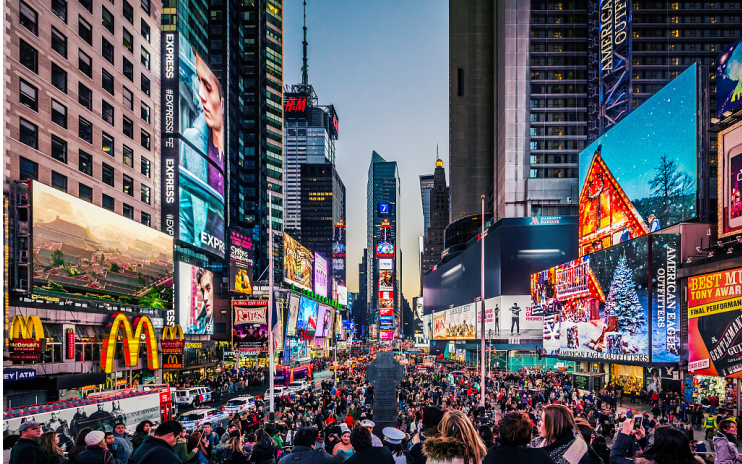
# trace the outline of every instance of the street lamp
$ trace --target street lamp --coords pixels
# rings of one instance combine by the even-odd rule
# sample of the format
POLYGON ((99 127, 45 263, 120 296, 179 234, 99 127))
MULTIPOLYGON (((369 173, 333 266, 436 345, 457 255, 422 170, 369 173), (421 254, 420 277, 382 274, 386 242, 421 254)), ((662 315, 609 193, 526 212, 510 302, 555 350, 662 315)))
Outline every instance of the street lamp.
POLYGON ((480 407, 485 408, 485 384, 486 386, 485 377, 485 278, 485 246, 484 242, 485 234, 485 215, 484 217, 485 208, 484 204, 485 196, 481 194, 481 211, 482 215, 481 222, 481 269, 480 273, 481 291, 481 320, 480 324, 481 344, 481 360, 480 364, 481 368, 480 393, 480 407))
POLYGON ((274 412, 274 350, 273 321, 272 312, 274 300, 274 275, 273 242, 272 215, 272 184, 268 184, 268 200, 269 244, 269 294, 268 317, 269 349, 269 386, 270 398, 269 409, 272 419, 274 412))

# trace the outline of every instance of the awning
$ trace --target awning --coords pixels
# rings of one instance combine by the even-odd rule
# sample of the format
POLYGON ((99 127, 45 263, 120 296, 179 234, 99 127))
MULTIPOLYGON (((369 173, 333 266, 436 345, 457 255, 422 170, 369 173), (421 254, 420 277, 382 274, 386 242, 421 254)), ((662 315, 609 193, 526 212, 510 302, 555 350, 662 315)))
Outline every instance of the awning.
POLYGON ((40 375, 37 371, 37 378, 32 380, 22 380, 13 382, 10 389, 15 390, 25 390, 29 391, 38 390, 59 390, 80 388, 84 386, 105 384, 107 378, 105 373, 72 374, 52 376, 46 375, 40 375))

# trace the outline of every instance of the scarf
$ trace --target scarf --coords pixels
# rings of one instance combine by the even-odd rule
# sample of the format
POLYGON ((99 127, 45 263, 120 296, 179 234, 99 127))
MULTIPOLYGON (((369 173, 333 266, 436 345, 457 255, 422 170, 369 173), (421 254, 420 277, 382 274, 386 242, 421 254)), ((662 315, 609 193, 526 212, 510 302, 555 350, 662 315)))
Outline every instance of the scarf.
POLYGON ((578 464, 582 458, 588 451, 587 445, 583 439, 577 437, 577 432, 573 430, 573 432, 568 434, 552 443, 543 447, 543 448, 556 464, 578 464))

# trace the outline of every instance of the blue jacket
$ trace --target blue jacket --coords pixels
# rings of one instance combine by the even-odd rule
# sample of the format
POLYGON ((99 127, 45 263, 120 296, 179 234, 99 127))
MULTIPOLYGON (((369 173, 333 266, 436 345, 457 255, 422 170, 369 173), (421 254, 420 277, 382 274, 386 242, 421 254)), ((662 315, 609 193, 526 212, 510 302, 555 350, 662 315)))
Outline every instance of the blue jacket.
POLYGON ((127 433, 122 434, 118 434, 114 433, 114 442, 112 446, 118 464, 128 464, 129 459, 133 452, 133 448, 127 433))
POLYGON ((632 457, 641 449, 647 446, 648 442, 648 438, 646 436, 637 443, 633 437, 620 432, 617 437, 610 452, 610 464, 634 464, 632 457))

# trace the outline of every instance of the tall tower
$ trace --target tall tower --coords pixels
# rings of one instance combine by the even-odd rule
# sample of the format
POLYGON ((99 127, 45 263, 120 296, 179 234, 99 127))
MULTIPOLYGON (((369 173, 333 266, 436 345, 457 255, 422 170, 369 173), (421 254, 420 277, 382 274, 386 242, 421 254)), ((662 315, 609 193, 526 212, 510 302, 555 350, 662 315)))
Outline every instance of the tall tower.
POLYGON ((446 183, 445 171, 441 160, 437 157, 435 170, 433 176, 432 187, 429 194, 429 223, 427 228, 424 232, 424 245, 423 254, 421 262, 421 272, 424 274, 439 262, 444 248, 444 232, 448 222, 449 200, 449 190, 446 183))

